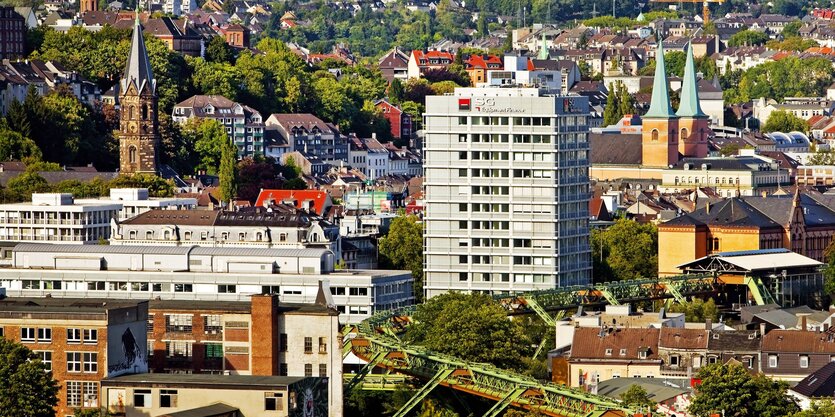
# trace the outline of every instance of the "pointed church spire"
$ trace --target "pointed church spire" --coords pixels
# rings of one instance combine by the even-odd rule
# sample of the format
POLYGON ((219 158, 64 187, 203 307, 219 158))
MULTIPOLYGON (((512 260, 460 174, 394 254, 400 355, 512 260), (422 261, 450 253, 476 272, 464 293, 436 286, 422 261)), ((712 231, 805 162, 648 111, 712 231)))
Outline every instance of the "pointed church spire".
POLYGON ((667 119, 676 117, 670 103, 667 75, 666 74, 663 45, 663 41, 659 40, 656 55, 656 64, 650 108, 644 117, 653 118, 658 118, 667 119))
POLYGON ((701 109, 698 94, 695 67, 692 47, 692 43, 688 43, 687 54, 680 97, 680 104, 677 113, 678 117, 707 117, 701 109))
POLYGON ((546 40, 546 36, 543 29, 543 31, 541 39, 541 46, 537 58, 540 60, 547 60, 551 57, 550 56, 546 40))
POLYGON ((139 18, 139 10, 137 4, 135 23, 131 44, 130 54, 129 54, 123 78, 121 82, 122 92, 126 92, 131 82, 135 83, 137 91, 141 92, 147 86, 152 94, 155 94, 156 88, 156 84, 145 45, 139 18))

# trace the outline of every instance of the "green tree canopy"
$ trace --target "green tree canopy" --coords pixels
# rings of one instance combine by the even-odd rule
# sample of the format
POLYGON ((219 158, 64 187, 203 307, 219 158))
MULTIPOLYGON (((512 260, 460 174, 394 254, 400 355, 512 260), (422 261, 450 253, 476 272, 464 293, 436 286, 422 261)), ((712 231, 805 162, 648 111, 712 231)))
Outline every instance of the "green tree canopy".
POLYGON ((45 366, 32 351, 24 346, 0 337, 0 417, 17 417, 21 416, 34 417, 55 417, 54 407, 58 404, 57 394, 59 389, 58 383, 53 379, 51 371, 47 371, 45 366))
POLYGON ((189 138, 188 141, 194 144, 194 150, 199 157, 199 161, 198 168, 206 170, 209 174, 214 174, 218 172, 222 158, 223 147, 227 144, 231 142, 224 127, 217 120, 192 118, 187 121, 182 127, 182 131, 183 135, 189 138))
POLYGON ((641 385, 633 384, 624 392, 619 396, 624 405, 633 409, 633 410, 650 411, 654 411, 656 406, 655 402, 651 400, 649 393, 641 385))
POLYGON ((808 409, 800 411, 790 416, 793 417, 835 417, 835 402, 830 398, 826 398, 822 399, 816 399, 812 400, 808 409))
POLYGON ((225 40, 223 36, 213 36, 206 47, 205 55, 205 59, 210 62, 217 63, 223 63, 230 64, 234 63, 234 50, 225 40))
POLYGON ((785 97, 798 96, 820 96, 824 95, 826 88, 833 83, 833 70, 829 60, 817 57, 813 58, 801 58, 790 56, 779 60, 767 62, 744 71, 726 71, 723 77, 724 98, 726 103, 740 103, 750 101, 761 97, 770 98, 780 101, 785 97))
POLYGON ((718 321, 719 315, 718 308, 712 298, 707 299, 707 301, 697 298, 695 298, 690 301, 685 303, 675 303, 670 306, 669 311, 679 313, 685 313, 685 320, 688 322, 704 323, 708 319, 714 322, 718 321))
POLYGON ((787 393, 788 384, 783 381, 775 381, 761 374, 753 375, 739 363, 722 364, 718 363, 709 365, 700 369, 697 375, 701 382, 692 401, 688 410, 691 414, 699 416, 706 416, 712 413, 720 413, 723 409, 726 417, 782 417, 800 410, 787 393))
POLYGON ((422 299, 423 267, 423 225, 416 216, 399 216, 393 220, 386 236, 380 239, 378 247, 382 263, 388 267, 410 270, 415 281, 414 290, 416 298, 422 299))
POLYGON ((507 310, 492 299, 489 295, 479 294, 463 294, 454 292, 433 297, 418 307, 413 317, 417 323, 410 327, 405 337, 411 342, 425 346, 431 350, 452 355, 466 360, 493 364, 501 368, 520 370, 524 368, 524 358, 529 357, 533 350, 530 339, 519 322, 508 318, 507 310))
POLYGON ((226 203, 230 203, 237 195, 237 172, 236 168, 237 156, 237 147, 227 140, 221 145, 221 158, 219 172, 218 171, 220 186, 220 200, 226 203))
POLYGON ((737 46, 756 46, 765 44, 769 38, 767 34, 763 32, 751 30, 743 30, 731 36, 728 41, 728 46, 734 47, 737 46))
POLYGON ((766 47, 770 49, 789 51, 803 51, 809 48, 818 46, 819 44, 813 39, 806 39, 799 36, 795 36, 791 37, 788 37, 781 41, 777 40, 771 40, 766 43, 766 47))
POLYGON ((804 120, 787 111, 781 110, 777 110, 772 112, 763 126, 762 130, 766 132, 788 132, 795 131, 806 132, 808 129, 808 123, 804 120))
POLYGON ((657 276, 657 261, 658 246, 657 229, 655 225, 649 224, 643 224, 627 219, 619 219, 614 225, 606 229, 593 229, 591 234, 593 266, 596 281, 622 280, 644 278, 649 278, 657 276))

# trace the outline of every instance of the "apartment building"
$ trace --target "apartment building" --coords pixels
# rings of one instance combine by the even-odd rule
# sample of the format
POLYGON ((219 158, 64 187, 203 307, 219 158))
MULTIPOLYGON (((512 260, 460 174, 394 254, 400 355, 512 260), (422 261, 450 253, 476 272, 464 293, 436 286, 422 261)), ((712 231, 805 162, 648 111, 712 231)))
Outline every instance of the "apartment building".
POLYGON ((155 209, 121 222, 112 234, 111 245, 144 245, 185 246, 196 245, 220 247, 297 248, 318 248, 327 249, 339 255, 339 232, 338 227, 314 215, 287 205, 276 205, 271 208, 261 207, 242 208, 237 211, 199 210, 169 210, 155 209))
POLYGON ((10 264, 0 279, 0 287, 4 287, 9 297, 76 297, 149 300, 158 298, 164 300, 237 301, 248 300, 253 294, 278 294, 282 303, 314 303, 319 292, 320 281, 327 281, 332 289, 334 301, 344 323, 356 323, 369 317, 375 312, 414 304, 412 289, 413 280, 410 271, 369 270, 334 270, 335 256, 330 250, 317 249, 233 248, 228 247, 35 244, 18 244, 12 251, 10 264))
POLYGON ((557 96, 535 88, 458 88, 453 95, 428 97, 425 118, 425 195, 426 207, 425 291, 428 298, 452 290, 495 293, 548 289, 562 286, 587 284, 591 277, 591 266, 588 221, 588 102, 586 97, 557 96))
POLYGON ((339 313, 335 308, 327 287, 320 286, 315 303, 304 304, 279 302, 278 294, 252 295, 249 301, 229 302, 205 301, 155 300, 150 302, 148 321, 148 341, 151 371, 161 373, 178 373, 307 377, 325 378, 331 400, 330 408, 341 412, 342 392, 342 358, 339 313))
POLYGON ((285 141, 290 145, 290 151, 296 151, 308 155, 315 155, 324 162, 339 165, 337 161, 348 162, 348 146, 347 139, 343 137, 337 127, 330 123, 325 122, 311 114, 271 114, 266 121, 266 128, 274 131, 285 141))
POLYGON ((96 244, 110 237, 111 227, 111 220, 116 219, 122 207, 120 203, 107 201, 83 202, 75 202, 71 194, 34 193, 31 202, 8 204, 0 204, 0 240, 16 242, 53 242, 83 244, 96 244))
POLYGON ((257 155, 263 156, 265 151, 264 134, 264 124, 261 114, 256 110, 250 107, 233 101, 225 97, 217 95, 195 95, 174 106, 172 117, 175 122, 182 123, 191 118, 210 119, 215 119, 223 125, 229 138, 238 149, 238 158, 251 157, 257 155))
POLYGON ((138 301, 96 300, 46 298, 5 298, 0 301, 0 336, 22 344, 36 353, 60 385, 56 415, 61 416, 72 415, 75 408, 100 408, 105 399, 98 383, 104 378, 133 373, 148 372, 148 359, 146 337, 146 325, 148 314, 148 303, 138 301))

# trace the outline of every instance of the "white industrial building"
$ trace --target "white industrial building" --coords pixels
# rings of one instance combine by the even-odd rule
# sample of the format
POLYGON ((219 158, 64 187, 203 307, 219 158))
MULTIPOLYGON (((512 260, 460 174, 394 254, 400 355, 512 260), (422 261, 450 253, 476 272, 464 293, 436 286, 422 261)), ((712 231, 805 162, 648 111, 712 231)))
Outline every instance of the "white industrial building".
POLYGON ((195 246, 125 246, 49 244, 19 244, 14 248, 10 265, 0 278, 0 287, 5 287, 8 296, 43 297, 92 297, 97 298, 226 301, 248 300, 251 294, 278 294, 282 302, 315 303, 320 281, 328 281, 341 318, 347 323, 357 323, 375 312, 414 304, 410 271, 362 270, 335 271, 334 267, 335 257, 331 251, 320 249, 215 248, 195 246))
POLYGON ((8 204, 0 204, 0 241, 23 242, 53 242, 83 244, 95 244, 110 237, 111 220, 116 218, 122 207, 121 203, 107 201, 85 202, 75 202, 71 194, 43 193, 34 193, 31 202, 8 204))
POLYGON ((117 189, 111 189, 109 198, 89 199, 79 199, 75 200, 75 204, 92 204, 115 203, 121 204, 122 208, 118 214, 117 220, 122 221, 154 209, 168 210, 197 209, 197 198, 188 198, 172 197, 164 198, 150 197, 148 188, 119 188, 117 189))
POLYGON ((427 298, 452 290, 497 293, 550 289, 561 286, 589 284, 591 277, 591 265, 588 223, 588 102, 586 97, 556 95, 534 88, 458 88, 453 95, 427 97, 424 150, 425 154, 425 287, 427 298))

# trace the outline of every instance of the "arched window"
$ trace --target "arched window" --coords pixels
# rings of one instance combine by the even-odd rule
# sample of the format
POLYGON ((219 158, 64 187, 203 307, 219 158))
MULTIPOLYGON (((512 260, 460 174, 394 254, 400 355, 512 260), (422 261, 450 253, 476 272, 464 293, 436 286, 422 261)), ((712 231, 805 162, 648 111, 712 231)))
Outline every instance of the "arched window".
POLYGON ((164 232, 163 239, 166 240, 170 240, 171 236, 171 231, 169 230, 165 230, 164 232))
POLYGON ((131 240, 135 240, 137 236, 137 231, 135 230, 131 230, 129 233, 129 239, 131 240))
POLYGON ((682 140, 686 140, 688 137, 688 131, 686 128, 682 128, 680 131, 680 137, 682 140))
POLYGON ((654 141, 658 141, 659 139, 659 132, 657 129, 653 129, 651 133, 651 140, 654 141))
POLYGON ((148 104, 144 104, 142 107, 142 120, 147 120, 148 118, 149 110, 149 106, 148 104))
POLYGON ((129 159, 129 163, 133 164, 136 163, 137 159, 137 150, 135 146, 130 146, 128 152, 129 159))
POLYGON ((674 184, 677 185, 679 184, 679 177, 676 176, 674 180, 674 184))
POLYGON ((146 240, 153 240, 154 231, 147 231, 146 234, 146 240))
POLYGON ((262 241, 263 239, 263 234, 261 232, 257 232, 256 235, 256 241, 262 241))
POLYGON ((128 120, 132 120, 134 117, 134 106, 129 106, 128 111, 128 120))

